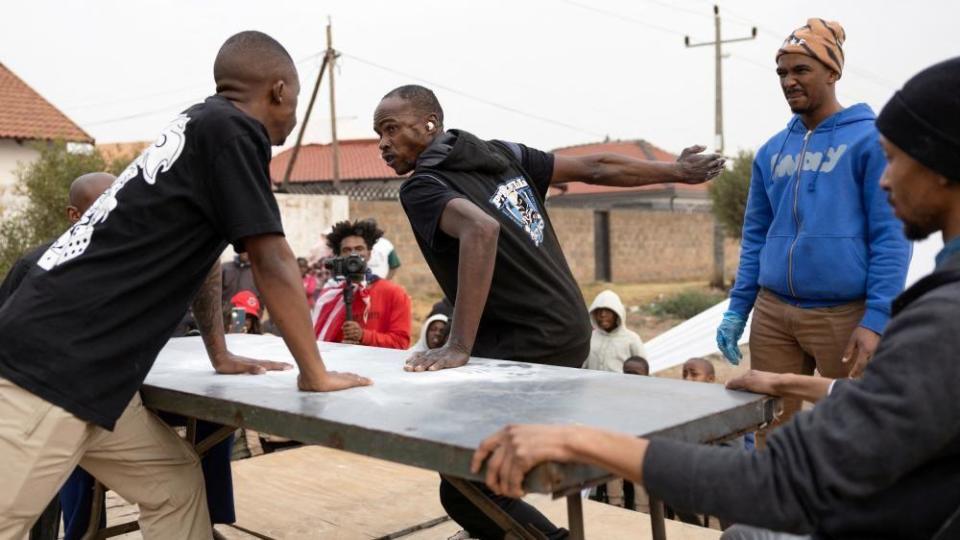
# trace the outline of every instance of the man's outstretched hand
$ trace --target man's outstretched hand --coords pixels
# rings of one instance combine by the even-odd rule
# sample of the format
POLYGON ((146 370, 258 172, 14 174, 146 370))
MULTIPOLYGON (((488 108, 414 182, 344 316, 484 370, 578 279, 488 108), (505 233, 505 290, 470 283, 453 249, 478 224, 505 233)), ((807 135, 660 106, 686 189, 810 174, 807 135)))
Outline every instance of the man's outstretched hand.
POLYGON ((679 182, 690 184, 698 184, 709 180, 719 175, 723 171, 725 160, 720 154, 701 154, 706 148, 701 145, 694 145, 683 150, 677 160, 679 168, 679 182))
POLYGON ((439 348, 414 353, 406 362, 404 366, 404 370, 417 372, 430 371, 460 367, 466 364, 469 359, 469 352, 448 344, 439 348))

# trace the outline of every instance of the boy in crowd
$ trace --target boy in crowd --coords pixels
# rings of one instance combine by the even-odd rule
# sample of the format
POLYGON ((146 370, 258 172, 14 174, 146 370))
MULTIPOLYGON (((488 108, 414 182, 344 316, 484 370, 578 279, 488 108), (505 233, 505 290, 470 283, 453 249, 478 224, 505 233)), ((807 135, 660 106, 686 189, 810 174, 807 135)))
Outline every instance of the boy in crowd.
POLYGON ((686 381, 712 383, 716 382, 716 375, 714 366, 710 361, 704 358, 696 357, 687 360, 684 364, 682 370, 682 379, 686 381))
POLYGON ((624 363, 626 359, 635 356, 646 358, 646 351, 639 335, 626 327, 626 310, 619 296, 613 290, 605 290, 598 294, 590 307, 590 314, 593 327, 590 343, 590 352, 582 367, 589 369, 609 371, 619 373, 624 372, 624 363))
POLYGON ((449 320, 448 316, 442 313, 436 313, 427 318, 422 327, 420 339, 410 350, 413 351, 423 351, 431 349, 436 349, 443 346, 447 339, 449 327, 449 320))
POLYGON ((649 376, 649 363, 644 357, 638 356, 632 356, 624 361, 623 369, 623 373, 633 375, 649 376))

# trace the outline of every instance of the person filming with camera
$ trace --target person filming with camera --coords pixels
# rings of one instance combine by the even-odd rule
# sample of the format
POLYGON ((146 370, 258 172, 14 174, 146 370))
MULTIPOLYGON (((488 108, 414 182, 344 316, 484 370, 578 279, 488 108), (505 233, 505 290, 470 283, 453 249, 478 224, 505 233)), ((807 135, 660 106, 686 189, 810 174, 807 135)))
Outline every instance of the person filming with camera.
POLYGON ((368 264, 372 247, 383 233, 372 220, 337 222, 327 237, 327 242, 335 257, 324 263, 334 278, 321 292, 312 312, 317 340, 399 349, 407 349, 410 344, 411 316, 411 300, 403 287, 386 279, 382 279, 370 271, 368 264))

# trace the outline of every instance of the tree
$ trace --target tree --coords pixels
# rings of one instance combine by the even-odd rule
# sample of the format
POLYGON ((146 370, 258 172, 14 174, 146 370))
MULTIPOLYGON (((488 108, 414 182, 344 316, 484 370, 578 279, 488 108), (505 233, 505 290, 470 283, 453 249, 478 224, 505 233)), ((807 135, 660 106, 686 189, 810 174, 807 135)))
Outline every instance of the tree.
POLYGON ((754 155, 752 151, 740 150, 736 158, 734 158, 732 167, 724 170, 719 177, 712 181, 709 187, 709 191, 712 202, 712 210, 717 220, 723 225, 727 235, 737 239, 741 238, 745 211, 749 191, 754 155))
POLYGON ((17 193, 27 199, 22 206, 11 209, 0 223, 0 275, 5 275, 16 260, 32 247, 53 240, 68 228, 69 222, 65 210, 68 203, 68 193, 70 185, 74 179, 86 173, 104 171, 118 175, 134 156, 126 156, 108 161, 96 150, 86 153, 68 151, 66 143, 62 141, 47 143, 37 143, 36 147, 40 154, 38 158, 29 164, 21 164, 16 171, 17 181, 17 193))

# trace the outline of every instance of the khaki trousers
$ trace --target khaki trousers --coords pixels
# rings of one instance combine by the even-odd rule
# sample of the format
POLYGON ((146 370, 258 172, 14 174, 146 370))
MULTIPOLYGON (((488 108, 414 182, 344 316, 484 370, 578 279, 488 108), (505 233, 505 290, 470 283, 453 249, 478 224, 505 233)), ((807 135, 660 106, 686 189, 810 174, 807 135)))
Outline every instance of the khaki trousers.
MULTIPOLYGON (((842 359, 844 351, 853 332, 858 326, 865 312, 865 305, 863 300, 827 308, 800 308, 784 303, 770 291, 760 290, 754 309, 750 335, 751 368, 759 370, 780 373, 790 373, 813 375, 815 369, 822 376, 832 378, 843 378, 848 376, 853 363, 843 364, 842 359)), ((772 428, 786 422, 800 409, 802 402, 796 399, 783 399, 783 414, 773 423, 772 428)))
POLYGON ((43 510, 78 464, 125 499, 139 504, 141 532, 145 539, 210 539, 212 535, 199 459, 193 449, 168 426, 143 407, 139 394, 133 398, 111 432, 82 420, 0 377, 0 524, 0 540, 21 540, 43 510))

